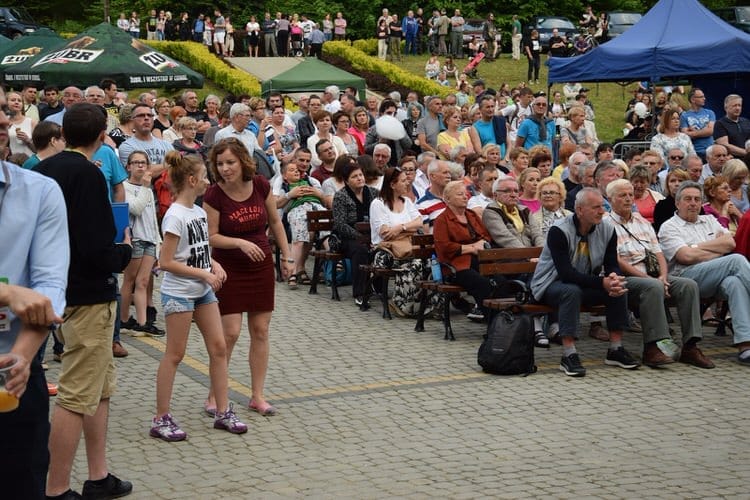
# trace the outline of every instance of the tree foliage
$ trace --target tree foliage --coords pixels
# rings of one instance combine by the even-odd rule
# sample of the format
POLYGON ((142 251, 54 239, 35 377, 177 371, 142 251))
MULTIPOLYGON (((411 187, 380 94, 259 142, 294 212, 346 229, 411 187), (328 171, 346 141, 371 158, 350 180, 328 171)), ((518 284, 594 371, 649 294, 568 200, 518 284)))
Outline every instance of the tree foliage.
MULTIPOLYGON (((244 2, 222 0, 215 2, 204 0, 108 0, 113 23, 120 11, 128 14, 135 9, 145 19, 150 9, 170 10, 176 18, 182 10, 188 12, 192 18, 201 12, 211 15, 215 7, 232 16, 236 27, 244 26, 251 14, 262 20, 264 10, 303 14, 319 22, 326 13, 342 12, 348 21, 349 33, 355 38, 369 38, 373 36, 376 20, 384 6, 401 17, 410 9, 415 10, 419 5, 411 0, 381 1, 374 3, 363 0, 272 0, 266 2, 255 0, 244 2)), ((586 5, 590 3, 596 12, 607 10, 621 10, 645 12, 655 4, 657 0, 596 0, 589 2, 585 0, 506 0, 500 3, 493 0, 478 0, 474 2, 435 0, 432 4, 422 6, 428 18, 433 8, 446 8, 450 16, 454 8, 460 8, 465 18, 484 18, 490 12, 494 13, 503 31, 509 31, 510 17, 515 14, 522 19, 544 14, 565 16, 575 22, 579 19, 586 5)), ((32 2, 21 2, 14 0, 11 4, 25 6, 37 20, 51 25, 59 29, 65 22, 86 27, 101 22, 104 17, 104 0, 36 0, 32 2)), ((731 0, 701 0, 710 9, 739 3, 731 0)))

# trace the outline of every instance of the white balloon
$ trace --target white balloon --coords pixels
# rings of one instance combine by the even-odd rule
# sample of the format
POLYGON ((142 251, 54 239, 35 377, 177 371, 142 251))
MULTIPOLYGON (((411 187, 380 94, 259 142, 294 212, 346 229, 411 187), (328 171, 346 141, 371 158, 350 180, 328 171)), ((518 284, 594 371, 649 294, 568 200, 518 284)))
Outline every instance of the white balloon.
POLYGON ((639 102, 635 104, 634 109, 635 114, 640 118, 644 118, 645 116, 649 111, 647 107, 644 103, 640 102, 639 102))
POLYGON ((376 131, 379 136, 388 140, 400 140, 406 136, 406 131, 401 122, 395 117, 389 115, 385 115, 376 119, 375 126, 376 131))

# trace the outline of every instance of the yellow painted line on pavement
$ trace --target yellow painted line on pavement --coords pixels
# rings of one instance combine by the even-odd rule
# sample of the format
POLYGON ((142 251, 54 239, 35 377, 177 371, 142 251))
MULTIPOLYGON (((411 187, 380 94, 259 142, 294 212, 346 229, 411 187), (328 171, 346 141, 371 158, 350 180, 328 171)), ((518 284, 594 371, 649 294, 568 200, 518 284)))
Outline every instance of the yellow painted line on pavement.
MULTIPOLYGON (((354 384, 305 390, 276 394, 269 394, 269 397, 275 400, 283 400, 327 396, 338 394, 367 392, 373 390, 414 386, 447 382, 456 382, 483 378, 492 376, 479 371, 465 373, 431 376, 412 379, 383 381, 361 384, 354 384)), ((208 365, 186 354, 183 359, 183 363, 206 376, 210 375, 208 365)), ((250 387, 229 377, 229 389, 250 398, 252 394, 250 387)), ((164 342, 150 337, 132 337, 163 353, 166 347, 164 342)), ((737 351, 731 347, 702 349, 707 356, 732 354, 737 351)), ((545 362, 537 365, 539 371, 557 369, 559 362, 545 362)))

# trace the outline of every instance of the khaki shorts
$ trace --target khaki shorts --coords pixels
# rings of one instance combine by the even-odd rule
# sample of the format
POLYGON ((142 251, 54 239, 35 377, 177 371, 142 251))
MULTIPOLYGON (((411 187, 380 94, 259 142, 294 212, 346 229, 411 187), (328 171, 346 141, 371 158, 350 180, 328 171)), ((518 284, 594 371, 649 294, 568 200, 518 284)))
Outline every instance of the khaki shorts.
POLYGON ((59 389, 56 403, 71 412, 94 416, 101 400, 109 398, 114 393, 116 378, 112 347, 113 330, 116 311, 116 301, 100 304, 66 307, 64 314, 64 322, 57 334, 64 345, 61 370, 58 383, 59 389))

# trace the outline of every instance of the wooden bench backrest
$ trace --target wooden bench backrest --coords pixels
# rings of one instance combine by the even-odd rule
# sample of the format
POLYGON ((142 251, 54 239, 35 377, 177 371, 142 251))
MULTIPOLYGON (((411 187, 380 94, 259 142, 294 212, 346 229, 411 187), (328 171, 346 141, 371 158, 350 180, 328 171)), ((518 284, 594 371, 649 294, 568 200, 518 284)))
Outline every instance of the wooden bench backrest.
POLYGON ((413 246, 412 252, 413 258, 420 259, 429 259, 435 252, 433 235, 423 234, 415 234, 411 236, 412 248, 413 246))
POLYGON ((333 212, 330 210, 323 210, 321 211, 311 211, 307 212, 307 223, 308 231, 333 231, 333 212))
POLYGON ((504 248, 483 250, 478 253, 480 275, 486 276, 533 273, 536 267, 536 261, 531 261, 531 259, 539 257, 543 247, 528 247, 526 248, 504 248))

